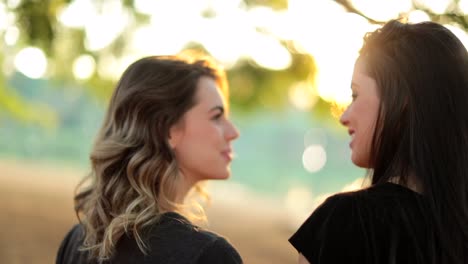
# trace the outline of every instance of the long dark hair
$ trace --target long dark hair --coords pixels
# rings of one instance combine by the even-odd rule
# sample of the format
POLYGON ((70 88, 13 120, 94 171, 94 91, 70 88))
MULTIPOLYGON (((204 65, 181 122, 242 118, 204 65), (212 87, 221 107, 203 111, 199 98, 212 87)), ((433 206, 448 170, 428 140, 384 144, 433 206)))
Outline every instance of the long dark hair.
POLYGON ((364 45, 359 56, 366 64, 368 73, 377 83, 381 102, 372 144, 370 162, 372 166, 371 176, 373 184, 397 180, 400 184, 407 185, 412 178, 417 182, 433 215, 436 237, 432 243, 442 250, 432 256, 432 263, 444 263, 463 264, 468 262, 468 52, 459 39, 444 26, 431 22, 426 22, 415 24, 404 24, 397 21, 390 21, 380 29, 366 35, 364 45))

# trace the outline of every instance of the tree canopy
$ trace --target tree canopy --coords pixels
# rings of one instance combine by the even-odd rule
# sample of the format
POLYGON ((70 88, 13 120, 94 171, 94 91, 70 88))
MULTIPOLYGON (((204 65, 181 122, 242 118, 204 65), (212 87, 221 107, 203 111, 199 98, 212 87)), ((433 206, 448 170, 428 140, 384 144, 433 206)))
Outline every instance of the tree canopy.
MULTIPOLYGON (((386 22, 362 9, 351 0, 328 0, 335 5, 315 12, 322 12, 327 19, 322 26, 307 16, 308 10, 303 10, 303 16, 292 22, 295 17, 287 12, 295 5, 299 6, 300 0, 262 0, 226 1, 166 1, 110 0, 4 0, 0 5, 0 21, 1 47, 0 62, 4 69, 0 75, 0 114, 31 122, 48 123, 54 120, 53 109, 37 102, 30 102, 17 93, 9 80, 22 63, 36 70, 40 66, 34 65, 33 55, 42 54, 46 65, 43 74, 28 77, 46 79, 55 86, 65 88, 76 82, 88 95, 104 101, 108 98, 119 75, 127 65, 139 56, 160 52, 173 52, 183 49, 197 49, 212 55, 227 66, 233 108, 242 113, 263 108, 274 111, 283 109, 294 103, 297 107, 318 112, 326 118, 334 112, 329 110, 334 102, 317 92, 316 83, 319 56, 294 37, 298 35, 312 48, 315 39, 323 38, 316 30, 327 23, 341 23, 330 11, 338 5, 347 13, 356 15, 371 25, 378 25, 386 22), (169 38, 173 38, 174 42, 162 45, 169 38), (292 29, 301 29, 295 36, 292 29), (196 21, 200 23, 197 27, 190 25, 196 21), (24 59, 19 58, 22 51, 24 59), (205 36, 199 33, 204 30, 205 36)), ((431 20, 441 23, 453 25, 464 32, 468 31, 468 21, 466 10, 460 5, 467 5, 458 0, 448 1, 442 13, 420 0, 413 0, 410 10, 401 10, 394 18, 407 16, 411 12, 420 11, 431 20)), ((344 34, 341 32, 330 32, 320 34, 344 34)), ((341 24, 341 28, 346 32, 347 24, 341 24)))

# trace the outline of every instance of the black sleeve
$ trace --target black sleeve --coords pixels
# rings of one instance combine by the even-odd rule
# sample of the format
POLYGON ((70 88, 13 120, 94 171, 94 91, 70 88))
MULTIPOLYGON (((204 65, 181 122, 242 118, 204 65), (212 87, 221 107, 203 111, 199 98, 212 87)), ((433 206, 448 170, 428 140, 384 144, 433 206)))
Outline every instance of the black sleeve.
POLYGON ((86 255, 82 252, 77 250, 81 244, 84 235, 82 227, 78 223, 70 230, 61 243, 56 256, 56 264, 61 264, 82 263, 86 263, 87 261, 86 255))
POLYGON ((211 245, 207 247, 200 257, 197 263, 200 264, 215 264, 219 263, 226 264, 242 264, 243 262, 239 254, 225 239, 220 237, 215 240, 211 245))
POLYGON ((351 263, 366 263, 366 245, 363 224, 360 220, 359 206, 357 206, 352 196, 342 195, 336 195, 327 199, 322 205, 318 207, 289 240, 290 243, 312 264, 351 263))
POLYGON ((67 233, 65 237, 61 243, 57 253, 56 260, 56 264, 66 263, 66 255, 67 250, 69 247, 73 233, 77 227, 78 226, 75 226, 67 233))

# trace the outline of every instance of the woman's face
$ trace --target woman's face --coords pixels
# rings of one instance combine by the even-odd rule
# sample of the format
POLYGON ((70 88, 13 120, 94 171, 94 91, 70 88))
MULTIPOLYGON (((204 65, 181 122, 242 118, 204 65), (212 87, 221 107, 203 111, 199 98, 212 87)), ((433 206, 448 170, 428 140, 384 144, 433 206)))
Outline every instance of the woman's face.
POLYGON ((371 168, 373 164, 370 164, 370 152, 376 121, 378 114, 380 102, 378 95, 377 85, 374 79, 368 76, 366 72, 365 65, 362 59, 358 59, 355 65, 351 87, 353 96, 353 100, 341 117, 340 122, 348 128, 348 132, 351 137, 350 147, 352 152, 351 159, 354 164, 360 167, 367 168, 371 168))
POLYGON ((207 77, 201 77, 198 83, 196 94, 196 103, 189 111, 185 113, 180 122, 171 128, 169 143, 173 149, 181 172, 188 181, 193 184, 200 180, 215 179, 227 179, 230 175, 230 163, 233 157, 231 142, 239 136, 239 132, 228 118, 225 105, 225 101, 218 86, 213 78, 207 77))

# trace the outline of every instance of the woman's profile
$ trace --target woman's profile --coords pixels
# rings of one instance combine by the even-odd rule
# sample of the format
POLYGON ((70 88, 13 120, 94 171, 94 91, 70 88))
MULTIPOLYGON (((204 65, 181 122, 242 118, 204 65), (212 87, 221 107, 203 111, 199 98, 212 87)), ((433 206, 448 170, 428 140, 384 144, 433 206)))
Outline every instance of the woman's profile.
POLYGON ((335 263, 364 263, 468 264, 468 50, 453 33, 443 26, 433 22, 406 24, 391 20, 381 28, 365 36, 365 41, 355 65, 351 87, 354 99, 339 120, 348 130, 350 136, 351 160, 357 166, 369 169, 371 186, 361 190, 333 195, 315 210, 289 241, 300 253, 300 263, 322 264, 335 263))
POLYGON ((187 209, 186 196, 192 190, 204 193, 199 184, 204 180, 227 179, 230 175, 230 164, 233 153, 231 142, 239 136, 238 131, 228 118, 228 89, 224 71, 210 59, 178 56, 154 56, 140 59, 129 66, 123 74, 112 95, 103 124, 96 138, 90 155, 91 167, 88 185, 78 189, 75 199, 75 209, 80 221, 67 235, 61 245, 55 262, 60 263, 243 263, 239 254, 225 238, 196 226, 189 220, 194 212, 187 209))

